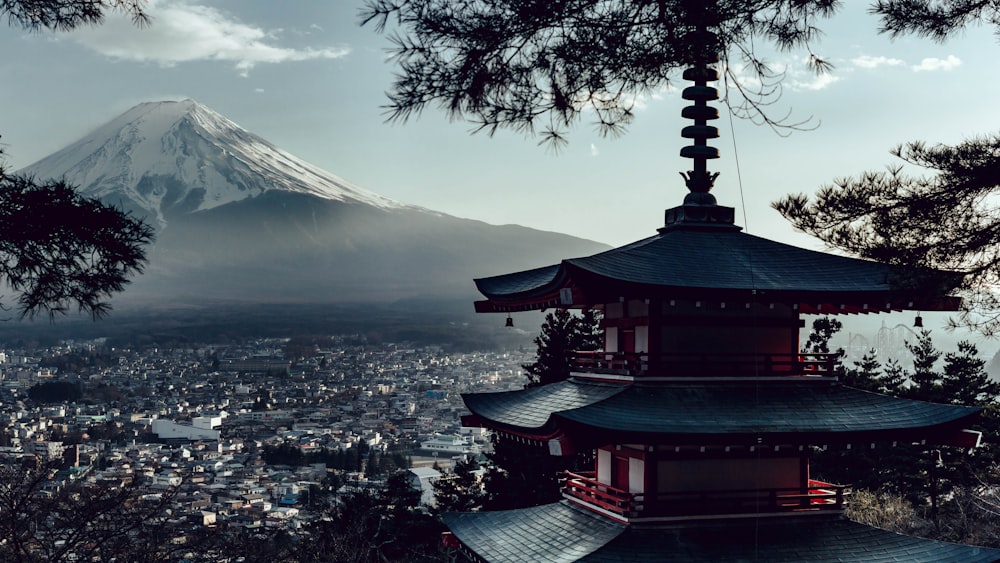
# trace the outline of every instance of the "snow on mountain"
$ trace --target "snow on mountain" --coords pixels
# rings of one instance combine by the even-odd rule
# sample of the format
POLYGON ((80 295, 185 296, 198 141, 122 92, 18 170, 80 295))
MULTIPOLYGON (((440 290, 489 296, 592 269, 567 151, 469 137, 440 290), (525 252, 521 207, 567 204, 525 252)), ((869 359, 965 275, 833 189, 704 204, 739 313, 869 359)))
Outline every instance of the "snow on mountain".
POLYGON ((329 200, 365 204, 384 209, 409 207, 363 189, 282 150, 194 100, 150 102, 138 105, 76 142, 20 171, 38 178, 66 178, 83 193, 122 206, 164 227, 172 214, 207 210, 275 190, 306 194, 329 200))

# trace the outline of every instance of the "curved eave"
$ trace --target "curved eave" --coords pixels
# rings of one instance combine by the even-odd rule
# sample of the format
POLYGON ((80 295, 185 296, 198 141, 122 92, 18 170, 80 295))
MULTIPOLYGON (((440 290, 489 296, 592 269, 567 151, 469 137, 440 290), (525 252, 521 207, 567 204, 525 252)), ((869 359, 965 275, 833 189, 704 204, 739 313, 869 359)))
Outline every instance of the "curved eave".
POLYGON ((507 312, 559 306, 585 306, 631 294, 640 297, 662 296, 666 297, 780 302, 803 305, 804 312, 853 313, 909 309, 956 311, 961 301, 944 295, 961 280, 958 274, 928 270, 903 271, 885 264, 798 248, 740 232, 696 229, 678 229, 588 257, 568 259, 557 265, 475 280, 478 289, 488 299, 475 303, 479 312, 507 312))
POLYGON ((928 563, 944 561, 983 563, 1000 560, 1000 550, 944 542, 908 536, 882 530, 835 516, 764 518, 751 517, 721 520, 688 521, 674 525, 623 525, 566 501, 524 509, 491 512, 445 513, 441 518, 473 561, 518 562, 528 561, 609 563, 626 561, 698 563, 747 560, 781 562, 813 561, 818 562, 863 561, 877 563, 897 562, 928 563))
POLYGON ((537 437, 553 434, 555 429, 551 422, 551 414, 562 410, 573 409, 592 404, 608 398, 624 390, 625 386, 618 384, 594 384, 578 385, 572 379, 547 385, 520 390, 494 393, 469 393, 461 395, 467 407, 480 423, 491 428, 510 431, 519 435, 537 437))
POLYGON ((892 440, 949 443, 957 433, 978 418, 981 408, 929 403, 891 397, 834 384, 808 383, 722 384, 703 385, 683 384, 602 384, 569 380, 546 386, 518 391, 462 395, 468 408, 485 426, 525 436, 547 436, 562 432, 581 445, 611 442, 728 444, 753 443, 762 438, 768 443, 827 444, 892 440))

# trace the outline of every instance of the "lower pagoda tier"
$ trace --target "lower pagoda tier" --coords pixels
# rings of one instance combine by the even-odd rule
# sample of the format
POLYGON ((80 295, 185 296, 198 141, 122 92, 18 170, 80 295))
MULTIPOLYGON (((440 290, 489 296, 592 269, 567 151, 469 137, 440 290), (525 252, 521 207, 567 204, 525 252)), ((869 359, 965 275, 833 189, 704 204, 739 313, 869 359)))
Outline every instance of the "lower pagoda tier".
POLYGON ((1000 561, 1000 550, 942 542, 898 534, 850 521, 838 514, 820 514, 803 517, 746 517, 730 519, 690 520, 681 523, 659 524, 626 524, 615 522, 566 501, 552 504, 509 511, 444 514, 443 518, 463 552, 474 561, 511 562, 572 562, 609 563, 665 561, 691 563, 727 561, 814 562, 841 562, 845 561, 931 563, 958 561, 974 563, 1000 561))
POLYGON ((508 392, 467 394, 462 397, 472 415, 462 419, 466 426, 484 426, 519 439, 549 444, 552 453, 565 455, 610 443, 675 446, 830 445, 855 445, 892 441, 975 447, 980 434, 963 430, 975 421, 982 408, 931 403, 887 396, 848 387, 833 381, 800 379, 794 382, 636 383, 622 384, 573 377, 550 385, 508 392))

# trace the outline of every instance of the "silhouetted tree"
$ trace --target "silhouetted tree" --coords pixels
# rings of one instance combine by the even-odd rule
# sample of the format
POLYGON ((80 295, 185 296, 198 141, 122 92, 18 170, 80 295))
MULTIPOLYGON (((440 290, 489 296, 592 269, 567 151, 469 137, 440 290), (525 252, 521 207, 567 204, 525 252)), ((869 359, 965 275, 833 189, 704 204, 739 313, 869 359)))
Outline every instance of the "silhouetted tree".
MULTIPOLYGON (((20 315, 31 317, 44 311, 49 314, 64 313, 74 306, 97 319, 111 310, 105 299, 122 290, 132 275, 141 273, 146 260, 145 248, 153 239, 152 228, 123 211, 103 204, 95 199, 83 197, 62 181, 42 181, 10 174, 5 169, 0 152, 0 280, 15 292, 20 315)), ((0 0, 0 16, 6 16, 10 24, 33 30, 69 30, 81 25, 100 23, 107 11, 123 11, 131 15, 137 24, 147 22, 142 0, 0 0)))
POLYGON ((0 466, 0 560, 14 562, 125 561, 162 562, 177 561, 189 554, 194 562, 215 560, 219 538, 213 531, 194 527, 171 518, 170 509, 179 487, 151 490, 137 480, 108 484, 95 484, 55 481, 56 467, 50 463, 33 466, 0 466))
POLYGON ((895 359, 890 359, 884 368, 884 372, 881 377, 881 386, 884 393, 894 396, 901 396, 906 382, 906 376, 905 371, 899 362, 895 359))
POLYGON ((911 354, 913 359, 913 370, 909 378, 912 384, 906 388, 906 396, 923 401, 942 402, 943 396, 941 392, 941 374, 934 368, 942 353, 934 346, 929 330, 924 329, 920 332, 915 343, 908 342, 904 344, 911 354))
POLYGON ((856 362, 854 368, 845 370, 844 375, 844 383, 849 386, 870 391, 879 392, 886 392, 883 383, 883 377, 881 373, 881 365, 876 356, 875 350, 873 348, 863 356, 860 362, 856 362))
POLYGON ((31 317, 44 311, 50 315, 67 312, 72 306, 96 318, 106 315, 111 309, 105 300, 114 293, 122 290, 131 276, 142 272, 146 259, 145 248, 153 239, 152 228, 128 214, 95 199, 83 197, 62 181, 37 182, 33 179, 7 174, 0 164, 0 277, 17 295, 17 306, 22 317, 31 317))
POLYGON ((485 494, 483 505, 484 510, 503 510, 541 505, 558 501, 561 497, 559 487, 559 476, 562 471, 575 468, 574 464, 575 460, 571 457, 552 456, 546 448, 522 444, 495 434, 492 439, 493 452, 487 455, 490 461, 486 468, 483 485, 485 494))
POLYGON ((942 394, 950 403, 966 405, 984 405, 994 402, 1000 390, 1000 384, 991 381, 985 370, 986 361, 980 358, 977 346, 967 341, 960 341, 957 346, 959 350, 945 354, 941 380, 941 388, 942 394))
POLYGON ((443 525, 420 508, 420 492, 410 486, 405 472, 398 472, 389 477, 384 488, 380 490, 364 490, 345 494, 336 499, 329 499, 325 509, 321 511, 320 516, 305 526, 298 541, 290 547, 288 556, 284 560, 306 563, 334 561, 349 563, 358 563, 394 561, 402 562, 439 560, 440 533, 445 530, 443 525))
POLYGON ((967 27, 984 22, 992 25, 1000 30, 1000 3, 996 0, 879 0, 873 4, 871 11, 880 16, 882 23, 880 31, 894 37, 910 34, 928 37, 941 42, 954 34, 960 33, 967 27))
POLYGON ((813 320, 812 329, 808 337, 807 343, 803 348, 803 352, 822 353, 830 353, 829 343, 833 336, 841 330, 843 325, 838 319, 831 317, 821 317, 813 320))
POLYGON ((522 365, 529 380, 527 387, 539 386, 563 380, 569 377, 572 364, 570 353, 574 351, 591 351, 600 349, 603 345, 600 332, 598 314, 592 310, 585 311, 578 316, 565 309, 557 309, 547 314, 541 326, 540 333, 534 340, 537 350, 537 358, 533 363, 522 365))
POLYGON ((70 30, 82 25, 97 24, 102 23, 107 13, 114 11, 122 12, 130 16, 136 25, 143 25, 149 22, 149 18, 145 11, 146 0, 0 0, 0 16, 5 16, 11 24, 32 30, 70 30))
POLYGON ((476 510, 482 507, 484 494, 482 482, 475 472, 481 467, 473 458, 459 460, 452 471, 443 475, 433 483, 435 503, 434 512, 438 514, 448 512, 466 512, 476 510))
POLYGON ((68 381, 49 381, 33 385, 28 391, 28 395, 32 400, 43 403, 64 402, 70 402, 78 400, 82 397, 82 391, 80 385, 76 383, 68 381))
POLYGON ((767 0, 751 3, 723 0, 565 0, 561 1, 499 0, 488 2, 454 2, 450 0, 366 0, 363 23, 372 22, 380 33, 391 27, 392 55, 399 72, 388 94, 391 119, 404 121, 431 104, 447 111, 450 117, 467 120, 491 134, 501 128, 540 135, 543 142, 563 143, 565 130, 585 112, 592 113, 602 134, 620 134, 632 119, 636 99, 666 86, 677 71, 716 53, 725 61, 720 67, 734 95, 728 103, 739 114, 794 127, 802 124, 770 119, 762 108, 780 94, 780 73, 772 71, 757 53, 757 43, 769 43, 785 50, 800 48, 808 52, 811 67, 819 71, 831 66, 811 52, 810 43, 819 33, 816 22, 835 13, 839 3, 826 0, 795 1, 767 0), (738 75, 744 69, 754 76, 746 80, 738 75))
POLYGON ((772 204, 796 228, 848 253, 907 268, 892 281, 904 289, 925 291, 929 295, 957 288, 965 298, 962 314, 952 324, 968 326, 988 334, 1000 329, 1000 302, 994 292, 1000 277, 1000 221, 993 196, 1000 190, 1000 136, 969 139, 954 146, 936 145, 914 142, 893 149, 893 154, 905 162, 931 172, 926 177, 904 173, 902 166, 893 165, 883 172, 864 172, 856 177, 843 179, 822 188, 812 197, 801 194, 789 196, 772 204), (933 274, 930 268, 956 272, 950 275, 933 274))

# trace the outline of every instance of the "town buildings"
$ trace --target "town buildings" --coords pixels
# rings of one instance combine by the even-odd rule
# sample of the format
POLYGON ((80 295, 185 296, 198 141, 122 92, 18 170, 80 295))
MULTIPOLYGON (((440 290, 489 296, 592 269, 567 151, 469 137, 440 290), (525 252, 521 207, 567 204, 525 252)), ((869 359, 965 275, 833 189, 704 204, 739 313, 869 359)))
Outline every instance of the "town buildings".
POLYGON ((366 451, 388 456, 397 453, 419 465, 420 455, 446 469, 456 451, 420 451, 420 442, 462 434, 462 442, 478 449, 487 447, 487 436, 462 430, 459 417, 466 412, 459 398, 461 392, 490 388, 516 388, 524 384, 519 365, 529 359, 524 354, 500 353, 448 354, 437 348, 355 344, 335 336, 325 346, 304 357, 285 358, 282 340, 263 340, 245 345, 196 345, 183 349, 112 349, 100 342, 69 343, 46 350, 4 350, 0 370, 0 464, 22 465, 28 460, 43 460, 67 468, 54 475, 50 491, 70 482, 122 486, 137 480, 153 490, 180 486, 172 511, 201 526, 278 527, 293 531, 312 515, 307 506, 310 492, 334 474, 337 480, 376 486, 382 475, 373 475, 364 458, 349 470, 322 463, 306 463, 309 453, 366 451), (85 390, 82 400, 51 405, 39 404, 27 398, 30 388, 51 381, 71 381, 85 390), (267 463, 265 452, 279 448, 297 453, 302 464, 267 463))

